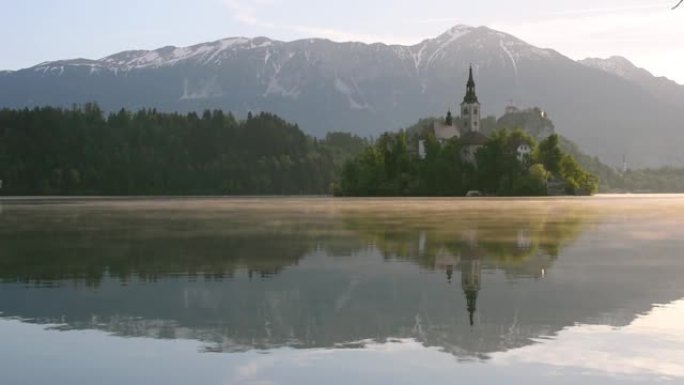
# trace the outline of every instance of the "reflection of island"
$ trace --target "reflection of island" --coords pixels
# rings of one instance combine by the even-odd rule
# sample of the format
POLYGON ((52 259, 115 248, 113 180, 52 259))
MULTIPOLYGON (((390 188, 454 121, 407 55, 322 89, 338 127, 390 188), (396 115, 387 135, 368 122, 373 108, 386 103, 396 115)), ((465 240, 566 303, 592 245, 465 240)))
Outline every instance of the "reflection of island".
POLYGON ((558 256, 562 247, 570 243, 581 233, 591 214, 579 211, 562 212, 543 209, 527 214, 517 211, 509 212, 507 216, 482 215, 465 211, 455 220, 439 220, 417 221, 410 217, 388 222, 386 215, 350 214, 345 219, 346 225, 357 232, 367 242, 377 246, 386 259, 411 260, 426 268, 446 271, 447 279, 450 283, 455 269, 459 271, 470 325, 474 325, 478 298, 482 285, 482 271, 502 271, 511 278, 543 278, 558 256))
POLYGON ((368 243, 377 246, 386 258, 391 259, 411 260, 426 268, 432 268, 440 264, 436 259, 444 254, 461 255, 466 248, 488 261, 488 268, 499 268, 514 276, 524 276, 541 277, 543 266, 526 265, 529 260, 537 255, 545 255, 552 261, 557 257, 561 248, 574 241, 591 221, 591 212, 571 211, 536 210, 531 212, 513 211, 504 216, 497 212, 486 212, 481 215, 469 212, 459 212, 456 218, 447 215, 419 220, 409 215, 397 215, 389 222, 386 215, 371 215, 364 213, 351 213, 344 217, 345 226, 359 235, 368 243))
POLYGON ((20 229, 20 214, 8 207, 0 225, 0 310, 5 317, 18 317, 32 322, 61 324, 65 328, 88 328, 105 330, 117 335, 199 339, 207 343, 207 350, 233 352, 281 347, 307 348, 356 346, 368 340, 385 341, 395 338, 411 338, 463 358, 486 357, 489 353, 523 346, 573 324, 599 319, 610 324, 626 323, 658 301, 668 301, 681 295, 682 284, 674 267, 684 263, 667 253, 655 253, 649 268, 622 258, 619 265, 601 262, 596 256, 610 260, 624 251, 594 248, 588 253, 572 244, 593 221, 589 213, 548 209, 502 214, 497 210, 444 212, 423 216, 417 211, 385 212, 340 211, 332 215, 297 215, 275 217, 271 214, 191 216, 177 212, 173 220, 149 212, 125 217, 86 212, 67 220, 40 216, 20 229))

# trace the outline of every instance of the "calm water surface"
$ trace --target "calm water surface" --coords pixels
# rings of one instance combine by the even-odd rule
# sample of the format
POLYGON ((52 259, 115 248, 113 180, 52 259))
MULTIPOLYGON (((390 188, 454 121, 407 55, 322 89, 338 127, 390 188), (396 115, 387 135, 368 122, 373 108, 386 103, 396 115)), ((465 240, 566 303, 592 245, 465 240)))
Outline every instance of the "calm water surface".
POLYGON ((450 384, 454 383, 603 384, 684 383, 684 196, 601 196, 575 199, 406 199, 350 200, 319 198, 207 199, 96 199, 0 200, 0 384, 450 384))

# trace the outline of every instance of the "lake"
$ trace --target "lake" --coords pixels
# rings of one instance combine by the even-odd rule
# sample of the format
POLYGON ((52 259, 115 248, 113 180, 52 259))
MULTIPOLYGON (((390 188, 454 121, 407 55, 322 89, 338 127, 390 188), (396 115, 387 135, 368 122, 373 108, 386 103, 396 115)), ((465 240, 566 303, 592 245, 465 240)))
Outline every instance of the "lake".
POLYGON ((507 199, 368 199, 294 198, 0 199, 0 384, 27 384, 450 384, 454 383, 601 384, 684 383, 684 195, 628 196, 573 198, 507 199))

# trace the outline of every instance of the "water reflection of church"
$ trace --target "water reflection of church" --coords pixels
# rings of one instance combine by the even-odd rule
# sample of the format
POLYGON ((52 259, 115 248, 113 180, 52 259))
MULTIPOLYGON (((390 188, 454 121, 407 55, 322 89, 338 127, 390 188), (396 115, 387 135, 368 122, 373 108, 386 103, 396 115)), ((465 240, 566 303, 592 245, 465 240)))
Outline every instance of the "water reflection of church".
POLYGON ((447 279, 451 283, 455 266, 461 272, 461 285, 466 299, 470 325, 474 325, 474 316, 477 309, 477 299, 481 286, 482 260, 480 253, 482 251, 474 248, 469 250, 464 250, 458 258, 448 255, 442 255, 437 257, 436 262, 436 267, 441 267, 446 271, 447 279))
MULTIPOLYGON (((472 327, 475 322, 475 314, 477 310, 477 305, 478 295, 482 285, 482 278, 483 260, 487 259, 487 253, 486 249, 478 244, 477 231, 472 230, 462 235, 461 247, 457 256, 444 250, 436 256, 434 267, 445 270, 448 282, 451 284, 455 267, 460 271, 461 279, 461 287, 466 300, 466 306, 469 322, 472 327)), ((517 230, 516 243, 516 248, 521 251, 531 250, 532 246, 529 230, 521 228, 517 230)), ((545 268, 541 267, 539 275, 534 275, 537 277, 543 277, 545 268)))

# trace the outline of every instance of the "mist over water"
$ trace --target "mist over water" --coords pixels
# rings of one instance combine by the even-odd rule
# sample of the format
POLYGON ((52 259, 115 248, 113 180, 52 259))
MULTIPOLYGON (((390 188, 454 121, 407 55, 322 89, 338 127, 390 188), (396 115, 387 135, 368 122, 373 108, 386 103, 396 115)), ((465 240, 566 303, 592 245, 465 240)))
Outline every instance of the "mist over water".
POLYGON ((467 378, 472 383, 527 381, 531 383, 637 383, 684 381, 683 281, 684 199, 683 195, 519 199, 336 199, 328 198, 26 199, 0 200, 0 349, 6 383, 91 383, 104 378, 111 383, 188 383, 374 383, 449 383, 467 378))

